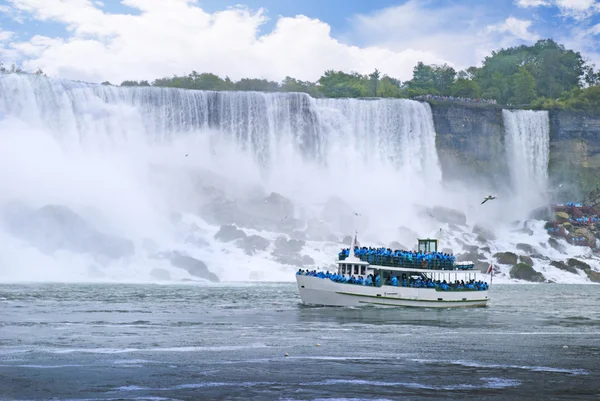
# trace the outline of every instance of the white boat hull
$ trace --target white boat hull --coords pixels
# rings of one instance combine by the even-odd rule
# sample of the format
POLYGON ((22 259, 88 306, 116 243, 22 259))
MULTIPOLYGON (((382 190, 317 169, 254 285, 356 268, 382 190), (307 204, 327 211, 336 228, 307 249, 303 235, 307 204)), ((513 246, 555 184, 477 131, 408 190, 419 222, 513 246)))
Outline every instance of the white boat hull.
POLYGON ((296 275, 299 292, 303 303, 308 305, 331 306, 361 306, 370 305, 447 308, 452 307, 465 307, 486 306, 488 301, 488 291, 438 291, 432 288, 420 288, 388 286, 386 285, 379 287, 342 283, 338 283, 331 280, 312 276, 296 275))

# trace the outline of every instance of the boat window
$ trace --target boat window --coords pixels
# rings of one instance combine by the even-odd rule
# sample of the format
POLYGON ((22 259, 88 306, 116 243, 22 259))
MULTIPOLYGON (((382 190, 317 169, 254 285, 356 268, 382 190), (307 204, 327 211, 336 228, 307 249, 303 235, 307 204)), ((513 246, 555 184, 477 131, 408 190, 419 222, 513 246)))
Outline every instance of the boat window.
POLYGON ((359 265, 354 265, 354 274, 357 275, 359 274, 359 265))
POLYGON ((346 264, 342 264, 342 274, 345 275, 346 273, 346 264))
POLYGON ((364 275, 365 275, 365 266, 363 266, 365 265, 361 266, 361 273, 359 274, 364 275))

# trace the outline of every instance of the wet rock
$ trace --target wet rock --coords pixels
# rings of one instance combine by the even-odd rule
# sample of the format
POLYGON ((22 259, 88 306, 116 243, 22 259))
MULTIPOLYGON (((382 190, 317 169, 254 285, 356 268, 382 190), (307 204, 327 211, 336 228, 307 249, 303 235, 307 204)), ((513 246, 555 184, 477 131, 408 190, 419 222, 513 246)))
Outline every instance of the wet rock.
POLYGON ((214 238, 222 242, 230 242, 235 240, 240 239, 246 238, 246 233, 242 230, 238 229, 235 225, 223 225, 215 235, 214 238))
POLYGON ((584 262, 574 258, 570 258, 567 260, 567 264, 571 267, 578 269, 584 270, 591 270, 591 266, 588 264, 584 262))
POLYGON ((528 244, 522 243, 518 243, 516 246, 517 249, 525 252, 529 254, 533 254, 535 251, 534 247, 528 244))
POLYGON ((438 206, 430 208, 424 208, 419 214, 422 216, 428 216, 434 219, 439 222, 443 223, 454 224, 461 226, 465 226, 467 221, 466 216, 463 212, 449 208, 441 206, 438 206))
POLYGON ((252 235, 241 238, 236 241, 236 245, 244 250, 247 255, 254 255, 258 251, 262 251, 266 250, 270 243, 269 240, 257 235, 252 235))
POLYGON ((559 269, 573 274, 578 274, 578 272, 576 268, 569 266, 565 263, 561 261, 551 261, 550 265, 559 269))
POLYGON ((547 221, 552 220, 553 215, 552 214, 552 210, 550 207, 546 206, 542 206, 532 210, 529 214, 529 219, 540 220, 542 220, 547 221))
POLYGON ((471 231, 475 234, 477 234, 479 243, 480 242, 484 242, 495 241, 496 237, 494 233, 491 229, 476 224, 471 231))
POLYGON ((596 241, 596 238, 592 232, 586 227, 581 227, 577 229, 576 228, 575 232, 577 235, 585 238, 589 241, 593 243, 597 242, 596 241))
POLYGON ((544 282, 545 280, 543 274, 536 271, 529 265, 524 263, 518 263, 511 268, 510 273, 510 277, 514 279, 518 279, 533 282, 544 282))
POLYGON ((519 257, 519 261, 523 263, 527 264, 531 266, 534 266, 534 263, 531 257, 523 255, 520 255, 519 257))
POLYGON ((275 253, 286 255, 287 254, 297 253, 301 251, 305 244, 305 241, 291 239, 289 240, 282 236, 276 239, 275 244, 275 253))
POLYGON ((456 261, 459 262, 473 262, 477 261, 481 259, 485 259, 485 255, 472 252, 468 252, 470 253, 464 253, 456 255, 456 261))
POLYGON ((171 279, 170 272, 164 269, 159 268, 155 268, 150 271, 150 276, 158 280, 165 281, 170 281, 171 279))
POLYGON ((560 223, 566 222, 569 220, 569 216, 568 213, 564 212, 556 212, 555 215, 555 220, 560 223))
POLYGON ((585 270, 585 272, 590 280, 591 281, 596 283, 600 283, 600 273, 592 270, 591 269, 589 270, 585 270))
POLYGON ((566 253, 566 251, 565 246, 560 243, 559 242, 559 241, 554 238, 549 238, 548 243, 552 248, 562 253, 566 253))
POLYGON ((475 261, 474 264, 474 268, 479 271, 483 273, 487 273, 487 271, 490 265, 490 263, 483 261, 475 261))
POLYGON ((497 260, 499 264, 512 265, 518 264, 517 263, 518 259, 517 255, 511 252, 500 252, 493 255, 496 260, 497 260))
POLYGON ((64 205, 47 205, 33 212, 23 208, 13 211, 6 217, 9 229, 12 234, 25 240, 41 251, 47 253, 52 253, 59 250, 65 250, 82 254, 89 254, 110 259, 117 259, 133 255, 135 248, 131 241, 115 236, 110 236, 98 231, 79 215, 64 205))
POLYGON ((173 252, 170 256, 170 261, 173 266, 186 270, 190 275, 207 280, 213 282, 219 282, 219 278, 213 273, 209 271, 209 270, 205 263, 197 259, 183 254, 179 252, 173 252))

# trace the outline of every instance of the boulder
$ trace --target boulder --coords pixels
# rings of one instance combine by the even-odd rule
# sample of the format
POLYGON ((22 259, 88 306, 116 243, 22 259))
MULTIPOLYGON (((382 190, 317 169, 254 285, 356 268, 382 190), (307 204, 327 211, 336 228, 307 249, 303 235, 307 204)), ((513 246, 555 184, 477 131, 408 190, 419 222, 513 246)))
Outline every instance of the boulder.
POLYGON ((305 241, 291 239, 289 240, 282 236, 279 236, 275 241, 275 248, 274 253, 283 255, 287 255, 300 252, 305 245, 305 241))
POLYGON ((500 252, 493 255, 496 260, 497 260, 499 264, 512 265, 516 265, 518 260, 518 259, 517 255, 511 252, 500 252))
POLYGON ((530 265, 523 263, 518 263, 511 268, 510 273, 510 277, 514 279, 518 279, 533 282, 544 282, 545 278, 542 274, 534 270, 530 265))
POLYGON ((478 241, 481 242, 495 241, 496 237, 494 233, 491 229, 476 224, 473 228, 473 233, 478 235, 478 241))
POLYGON ((466 216, 463 212, 449 208, 441 206, 438 206, 430 208, 424 208, 419 214, 423 216, 428 216, 434 219, 439 222, 443 223, 454 224, 461 226, 465 226, 467 220, 466 216))
POLYGON ((533 254, 535 251, 534 247, 531 245, 523 243, 518 243, 516 246, 517 249, 525 252, 529 254, 533 254))
POLYGON ((600 283, 600 273, 592 270, 586 270, 585 272, 590 280, 591 281, 596 283, 600 283))
POLYGON ((172 265, 178 268, 184 269, 191 275, 200 278, 208 280, 212 282, 219 282, 219 278, 213 273, 209 271, 205 263, 197 259, 188 256, 178 252, 173 252, 169 259, 172 265))
POLYGON ((222 225, 219 230, 215 235, 214 238, 222 242, 230 242, 235 240, 240 239, 246 238, 246 233, 242 230, 238 229, 235 225, 222 225))
POLYGON ((556 212, 555 215, 555 219, 560 223, 567 222, 569 219, 569 214, 565 212, 556 212))
POLYGON ((586 227, 581 227, 577 229, 576 228, 575 232, 577 235, 585 238, 589 241, 593 243, 597 242, 596 241, 596 238, 594 234, 586 227))
POLYGON ((577 259, 573 258, 569 258, 567 261, 568 266, 572 267, 573 268, 580 269, 585 271, 587 270, 591 270, 591 266, 588 264, 577 259))
POLYGON ((527 264, 531 266, 534 266, 534 263, 531 257, 523 255, 520 255, 519 257, 519 261, 523 263, 527 264))
POLYGON ((491 251, 490 247, 488 246, 484 246, 486 247, 482 247, 479 249, 483 252, 485 252, 490 253, 491 251))
POLYGON ((540 220, 542 220, 547 221, 552 220, 552 209, 548 206, 542 206, 532 210, 529 214, 529 219, 540 220))
POLYGON ((576 268, 569 266, 565 263, 561 261, 551 261, 550 265, 561 270, 574 274, 578 274, 578 272, 576 268))
POLYGON ((554 238, 549 238, 548 240, 548 244, 553 248, 558 251, 562 253, 566 253, 566 250, 564 245, 560 243, 559 242, 559 241, 554 238))
POLYGON ((483 261, 474 261, 474 268, 479 271, 483 273, 487 273, 487 271, 490 265, 490 263, 483 261))
POLYGON ((250 256, 255 254, 258 251, 262 251, 266 250, 270 243, 267 239, 257 235, 251 235, 238 239, 235 244, 240 248, 244 249, 245 253, 250 256))
POLYGON ((471 252, 467 253, 464 253, 456 255, 456 261, 459 262, 465 262, 469 261, 470 262, 474 262, 481 259, 485 259, 485 255, 471 252))

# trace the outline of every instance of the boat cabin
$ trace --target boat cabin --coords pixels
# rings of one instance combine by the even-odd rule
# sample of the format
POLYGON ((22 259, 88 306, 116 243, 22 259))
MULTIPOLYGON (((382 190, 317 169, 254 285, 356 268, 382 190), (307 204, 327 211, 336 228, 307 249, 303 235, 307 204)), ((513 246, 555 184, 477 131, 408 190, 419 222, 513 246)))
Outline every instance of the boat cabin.
POLYGON ((418 251, 426 253, 437 252, 438 246, 438 240, 436 239, 432 239, 426 238, 428 239, 418 239, 418 251))

